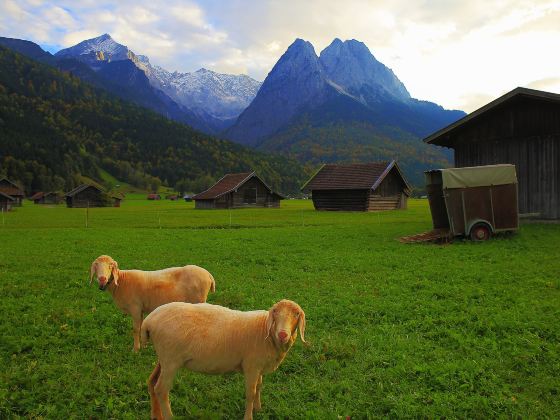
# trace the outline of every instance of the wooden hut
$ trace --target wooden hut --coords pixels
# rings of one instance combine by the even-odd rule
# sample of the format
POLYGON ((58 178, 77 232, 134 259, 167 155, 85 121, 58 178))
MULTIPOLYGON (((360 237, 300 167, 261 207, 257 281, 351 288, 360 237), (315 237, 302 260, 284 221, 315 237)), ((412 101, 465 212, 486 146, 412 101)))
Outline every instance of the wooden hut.
POLYGON ((0 192, 1 192, 13 198, 12 206, 22 206, 25 195, 23 190, 15 183, 6 178, 0 178, 0 192))
POLYGON ((427 143, 454 149, 455 167, 467 167, 497 164, 514 164, 517 170, 518 184, 519 211, 521 215, 527 214, 546 219, 560 219, 560 95, 526 88, 517 88, 452 124, 436 132, 423 140, 427 143))
POLYGON ((71 208, 84 207, 105 207, 113 205, 113 202, 105 192, 96 186, 87 184, 82 184, 65 194, 67 207, 71 208))
POLYGON ((200 209, 217 209, 234 208, 257 207, 280 207, 280 200, 285 197, 275 192, 260 178, 253 172, 244 172, 246 173, 227 174, 220 179, 217 183, 205 191, 195 195, 191 198, 195 201, 195 208, 200 209))
POLYGON ((411 189, 395 161, 386 162, 344 164, 325 164, 320 169, 302 188, 302 190, 311 191, 313 202, 316 210, 374 211, 381 210, 406 209, 411 189))
POLYGON ((10 211, 16 199, 11 196, 0 191, 0 210, 5 212, 10 211))
POLYGON ((38 192, 29 198, 31 200, 36 204, 60 204, 63 198, 61 194, 57 192, 48 192, 46 193, 42 192, 38 192))

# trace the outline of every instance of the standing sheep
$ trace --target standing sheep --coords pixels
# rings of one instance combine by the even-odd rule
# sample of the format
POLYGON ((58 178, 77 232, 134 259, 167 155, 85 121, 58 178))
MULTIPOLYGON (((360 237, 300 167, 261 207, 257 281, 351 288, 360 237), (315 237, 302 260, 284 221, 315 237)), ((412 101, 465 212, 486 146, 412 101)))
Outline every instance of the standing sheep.
POLYGON ((268 311, 241 312, 215 305, 205 304, 169 303, 158 308, 145 318, 141 331, 141 339, 144 346, 150 338, 158 357, 158 363, 147 381, 151 402, 151 419, 168 419, 172 417, 169 395, 176 371, 183 366, 192 371, 213 374, 220 374, 230 372, 242 372, 245 377, 246 409, 244 419, 249 420, 253 418, 253 410, 261 410, 260 392, 262 385, 262 375, 276 370, 295 341, 299 330, 301 339, 304 344, 305 313, 297 303, 289 300, 280 300, 268 311))
POLYGON ((202 303, 206 301, 209 291, 215 292, 215 282, 213 276, 206 270, 195 265, 190 265, 165 269, 156 271, 126 270, 119 270, 117 262, 107 255, 102 255, 92 262, 90 273, 90 285, 95 275, 99 284, 99 289, 103 291, 107 289, 111 294, 116 305, 125 313, 129 314, 133 319, 134 343, 133 349, 136 353, 140 347, 140 332, 143 314, 151 312, 158 307, 169 302, 179 302, 202 303))

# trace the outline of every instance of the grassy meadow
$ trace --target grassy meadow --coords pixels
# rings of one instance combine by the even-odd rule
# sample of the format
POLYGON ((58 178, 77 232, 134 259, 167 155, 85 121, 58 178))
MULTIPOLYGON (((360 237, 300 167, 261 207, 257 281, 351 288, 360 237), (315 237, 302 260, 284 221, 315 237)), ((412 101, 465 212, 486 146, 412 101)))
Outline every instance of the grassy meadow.
MULTIPOLYGON (((256 418, 332 419, 345 418, 409 417, 486 418, 491 417, 560 418, 560 224, 524 224, 517 234, 481 243, 458 241, 451 245, 401 244, 396 238, 432 228, 427 201, 411 199, 408 210, 376 213, 315 212, 308 200, 285 200, 281 209, 199 211, 190 202, 150 202, 131 194, 119 208, 90 209, 86 217, 86 210, 33 205, 29 201, 0 220, 0 359, 0 418, 149 418, 149 404, 146 381, 157 359, 151 346, 134 355, 131 321, 114 306, 109 294, 87 283, 91 260, 104 253, 113 256, 122 269, 137 268, 147 270, 192 263, 207 268, 216 277, 217 291, 209 296, 209 302, 242 310, 265 309, 284 297, 298 302, 307 314, 306 347, 298 340, 277 372, 264 377, 262 394, 263 410, 256 418)), ((177 377, 170 399, 177 418, 242 418, 244 410, 243 375, 208 376, 182 370, 177 377)))

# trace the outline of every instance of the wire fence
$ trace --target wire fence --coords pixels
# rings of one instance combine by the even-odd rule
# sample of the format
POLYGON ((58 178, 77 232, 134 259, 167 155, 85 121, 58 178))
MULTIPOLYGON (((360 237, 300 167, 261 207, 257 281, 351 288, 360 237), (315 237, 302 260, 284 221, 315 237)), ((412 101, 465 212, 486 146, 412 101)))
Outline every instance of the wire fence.
POLYGON ((162 229, 229 229, 252 228, 292 227, 304 228, 321 225, 362 224, 379 224, 392 221, 403 222, 410 220, 411 212, 418 212, 419 219, 426 219, 426 206, 413 206, 407 211, 392 211, 368 213, 358 212, 323 212, 315 211, 310 200, 291 200, 279 208, 253 208, 214 210, 204 210, 194 209, 193 203, 158 203, 132 202, 119 208, 67 208, 63 205, 36 205, 27 203, 8 212, 2 211, 2 229, 78 228, 87 229, 143 228, 162 229))

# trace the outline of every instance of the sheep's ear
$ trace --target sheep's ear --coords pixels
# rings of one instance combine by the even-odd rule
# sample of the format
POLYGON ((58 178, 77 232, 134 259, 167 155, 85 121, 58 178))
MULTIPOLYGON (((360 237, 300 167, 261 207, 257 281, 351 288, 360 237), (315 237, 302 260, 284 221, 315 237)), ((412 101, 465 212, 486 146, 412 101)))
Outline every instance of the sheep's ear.
POLYGON ((267 316, 266 327, 267 334, 265 338, 265 340, 269 337, 274 323, 274 320, 273 309, 270 309, 267 316))
POLYGON ((117 262, 113 260, 113 261, 111 264, 111 270, 115 283, 116 286, 118 286, 118 264, 117 262))
POLYGON ((304 335, 305 334, 305 330, 306 320, 304 311, 300 309, 300 314, 298 322, 298 328, 300 336, 301 339, 303 343, 306 343, 304 335))
POLYGON ((91 284, 93 280, 94 274, 95 274, 96 262, 94 261, 91 266, 90 269, 90 280, 89 284, 91 285, 91 284))

